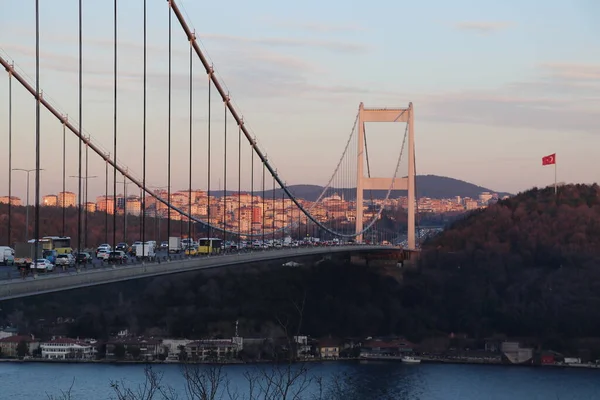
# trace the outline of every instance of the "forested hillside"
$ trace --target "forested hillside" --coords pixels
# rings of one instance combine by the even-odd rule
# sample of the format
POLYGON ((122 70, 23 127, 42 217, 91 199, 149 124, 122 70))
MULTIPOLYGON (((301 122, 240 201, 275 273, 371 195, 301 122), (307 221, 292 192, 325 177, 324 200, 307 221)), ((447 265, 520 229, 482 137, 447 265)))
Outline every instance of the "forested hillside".
POLYGON ((438 312, 446 318, 449 328, 476 334, 498 331, 514 335, 529 335, 543 337, 574 337, 597 336, 600 331, 600 187, 596 185, 569 185, 560 188, 556 198, 553 188, 533 189, 472 214, 455 223, 443 233, 426 244, 421 261, 422 304, 429 298, 441 307, 438 312))

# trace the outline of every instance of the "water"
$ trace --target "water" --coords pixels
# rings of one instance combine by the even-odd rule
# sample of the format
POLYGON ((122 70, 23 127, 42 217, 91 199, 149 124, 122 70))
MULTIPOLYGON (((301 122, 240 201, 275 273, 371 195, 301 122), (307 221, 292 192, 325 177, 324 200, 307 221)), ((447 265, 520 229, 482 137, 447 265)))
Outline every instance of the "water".
MULTIPOLYGON (((326 383, 334 381, 344 387, 343 399, 348 400, 362 399, 373 400, 511 400, 515 399, 540 400, 583 400, 600 398, 600 370, 565 368, 547 368, 470 365, 452 365, 436 364, 404 365, 400 363, 370 363, 333 363, 311 364, 309 373, 323 378, 326 383)), ((69 388, 74 381, 72 394, 74 399, 109 399, 116 398, 110 381, 122 380, 127 384, 134 387, 144 380, 144 367, 139 365, 77 364, 20 363, 0 363, 0 399, 46 399, 48 394, 55 395, 69 388)), ((225 366, 231 385, 243 393, 247 387, 243 372, 260 372, 263 367, 270 372, 271 366, 225 366)), ((163 383, 168 384, 184 393, 180 365, 156 365, 155 369, 163 374, 163 383)), ((307 399, 318 390, 314 381, 304 394, 307 399)))

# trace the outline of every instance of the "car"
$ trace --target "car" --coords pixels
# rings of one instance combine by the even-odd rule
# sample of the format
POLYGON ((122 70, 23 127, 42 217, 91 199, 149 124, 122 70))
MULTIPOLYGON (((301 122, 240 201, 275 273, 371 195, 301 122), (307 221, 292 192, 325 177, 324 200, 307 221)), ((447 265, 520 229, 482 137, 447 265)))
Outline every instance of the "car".
POLYGON ((129 248, 128 244, 124 242, 121 242, 117 244, 115 248, 115 251, 118 251, 127 252, 129 248))
POLYGON ((109 253, 108 254, 108 258, 107 258, 109 263, 117 263, 122 264, 127 262, 127 258, 126 254, 122 251, 113 251, 109 253))
POLYGON ((101 260, 107 260, 109 256, 110 253, 111 252, 105 249, 99 249, 96 254, 96 257, 101 260))
POLYGON ((80 264, 87 264, 92 262, 92 257, 89 253, 85 252, 78 252, 80 253, 75 253, 75 261, 80 264))
POLYGON ((40 259, 37 259, 31 263, 31 264, 30 268, 35 271, 38 272, 36 271, 50 272, 54 270, 54 266, 51 262, 44 258, 40 259))
POLYGON ((62 266, 63 268, 67 267, 71 267, 75 266, 75 258, 70 254, 58 254, 56 258, 55 265, 58 266, 62 266))
POLYGON ((100 251, 102 251, 108 252, 112 251, 112 247, 108 244, 102 244, 97 248, 96 253, 97 256, 100 251))
POLYGON ((167 241, 163 241, 162 243, 161 241, 160 249, 163 250, 168 250, 169 248, 169 243, 167 241))

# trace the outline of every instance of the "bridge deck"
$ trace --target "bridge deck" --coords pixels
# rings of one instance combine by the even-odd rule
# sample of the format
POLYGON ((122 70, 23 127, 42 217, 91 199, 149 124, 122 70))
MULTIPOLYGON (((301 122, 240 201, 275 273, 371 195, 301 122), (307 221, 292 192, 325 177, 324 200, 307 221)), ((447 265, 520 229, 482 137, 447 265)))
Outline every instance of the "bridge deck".
POLYGON ((355 246, 346 246, 301 248, 261 251, 214 256, 173 261, 157 262, 143 264, 118 266, 111 268, 82 270, 78 273, 60 274, 42 274, 35 278, 19 279, 0 282, 0 300, 4 300, 73 289, 135 279, 206 269, 252 263, 256 262, 298 258, 298 257, 333 254, 395 250, 402 251, 402 249, 385 246, 353 245, 355 246))

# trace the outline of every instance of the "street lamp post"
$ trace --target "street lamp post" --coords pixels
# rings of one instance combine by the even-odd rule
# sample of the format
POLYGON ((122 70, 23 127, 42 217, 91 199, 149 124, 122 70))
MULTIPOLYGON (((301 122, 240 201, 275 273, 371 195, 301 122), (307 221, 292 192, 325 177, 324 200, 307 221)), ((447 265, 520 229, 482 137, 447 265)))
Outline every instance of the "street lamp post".
MULTIPOLYGON (((22 171, 27 173, 27 179, 26 183, 27 187, 26 192, 26 228, 25 233, 26 231, 26 236, 25 241, 27 241, 29 237, 29 193, 30 181, 29 176, 30 172, 33 172, 38 170, 36 169, 31 169, 13 168, 13 171, 22 171)), ((43 171, 45 169, 39 169, 39 171, 43 171)))

